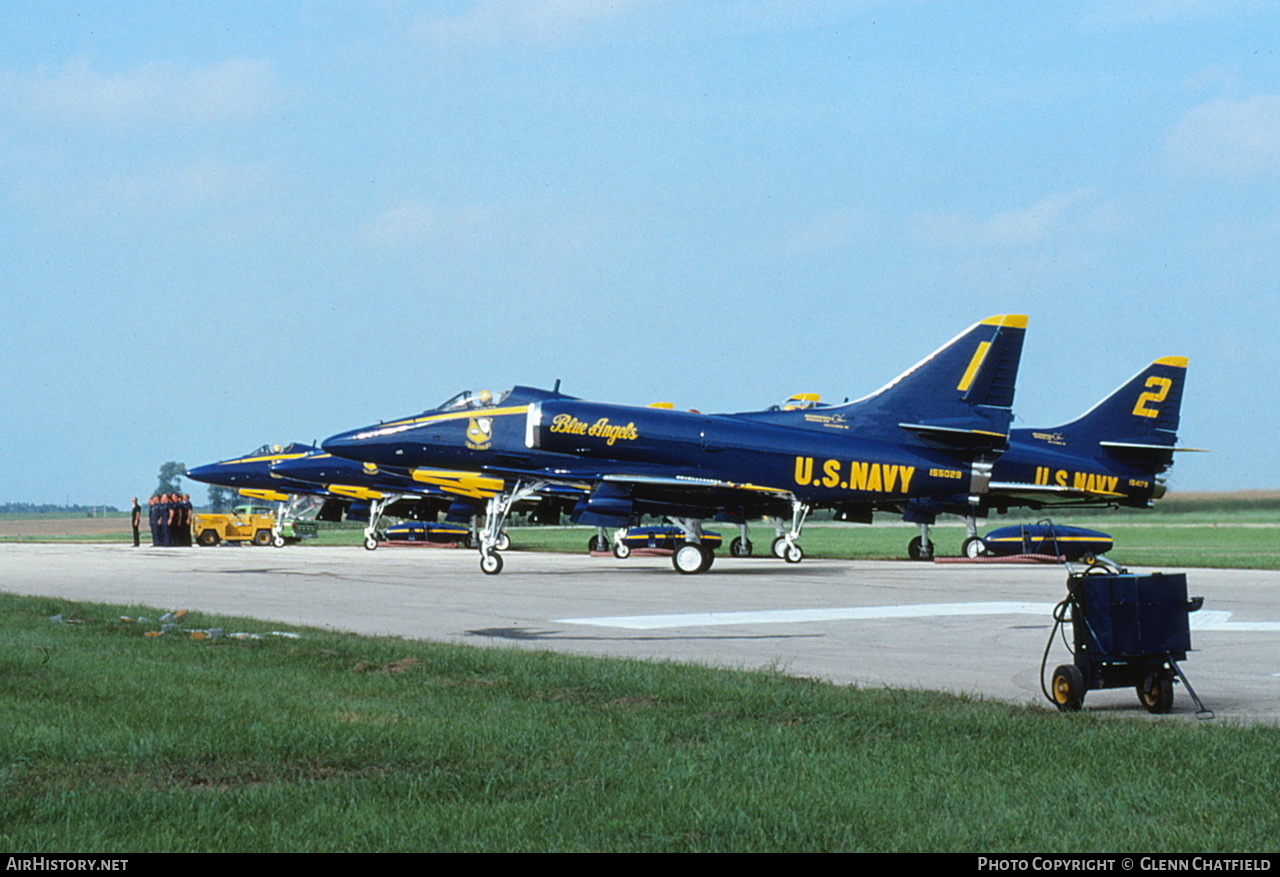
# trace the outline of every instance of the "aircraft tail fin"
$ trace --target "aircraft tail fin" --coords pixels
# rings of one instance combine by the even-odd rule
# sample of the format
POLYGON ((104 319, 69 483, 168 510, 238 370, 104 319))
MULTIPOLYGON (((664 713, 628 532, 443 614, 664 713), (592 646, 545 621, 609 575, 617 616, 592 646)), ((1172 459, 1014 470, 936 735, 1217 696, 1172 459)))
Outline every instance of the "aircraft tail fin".
POLYGON ((1140 464, 1161 470, 1171 462, 1177 439, 1182 398, 1188 362, 1187 357, 1171 356, 1157 359, 1079 418, 1056 428, 1034 431, 1037 435, 1058 434, 1073 445, 1099 447, 1103 452, 1140 464))
POLYGON ((943 447, 980 449, 1003 446, 1008 437, 1016 382, 1027 322, 1025 315, 996 315, 975 324, 876 392, 860 400, 827 409, 855 422, 862 433, 876 432, 888 437, 906 429, 927 443, 943 447))

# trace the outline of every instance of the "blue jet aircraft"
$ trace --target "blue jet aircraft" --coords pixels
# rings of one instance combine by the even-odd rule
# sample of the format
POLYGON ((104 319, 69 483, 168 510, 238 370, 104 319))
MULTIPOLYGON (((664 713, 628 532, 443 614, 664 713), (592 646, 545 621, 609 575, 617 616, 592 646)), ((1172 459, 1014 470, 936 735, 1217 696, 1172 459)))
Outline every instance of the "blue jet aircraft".
POLYGON ((278 546, 285 544, 280 530, 286 517, 297 512, 296 503, 301 498, 314 497, 323 501, 315 519, 326 521, 367 521, 365 547, 376 547, 376 529, 384 512, 410 518, 435 514, 441 503, 448 507, 449 501, 440 490, 413 482, 406 474, 398 478, 389 472, 375 481, 360 464, 347 460, 338 460, 328 467, 331 478, 327 485, 317 478, 306 477, 313 471, 312 461, 319 457, 332 458, 313 445, 293 443, 287 445, 265 445, 250 454, 193 468, 184 474, 193 480, 233 488, 245 497, 280 503, 272 542, 278 546))
MULTIPOLYGON (((1078 419, 1067 424, 1048 428, 1020 428, 1011 430, 1008 448, 996 459, 987 493, 975 497, 962 494, 947 498, 921 497, 889 509, 901 513, 904 520, 920 525, 920 535, 910 541, 907 552, 912 559, 931 560, 934 550, 929 531, 939 514, 953 514, 964 519, 968 534, 961 551, 971 557, 981 556, 984 542, 977 535, 977 520, 994 511, 1004 515, 1010 508, 1119 507, 1148 508, 1166 492, 1163 474, 1172 465, 1174 452, 1197 450, 1175 447, 1187 362, 1185 357, 1169 356, 1153 362, 1078 419)), ((797 394, 780 407, 830 408, 815 394, 797 394)))
POLYGON ((673 566, 683 574, 708 570, 714 556, 700 544, 702 522, 709 518, 737 522, 762 515, 790 516, 792 527, 775 541, 775 554, 792 563, 804 557, 797 539, 813 507, 830 507, 861 516, 863 509, 904 503, 913 498, 985 494, 994 460, 1006 446, 1026 316, 1005 314, 980 321, 872 396, 839 406, 718 415, 586 402, 557 392, 518 386, 499 398, 460 394, 440 409, 335 435, 322 443, 327 452, 378 465, 472 473, 505 480, 503 491, 490 500, 480 542, 482 571, 495 575, 503 566, 496 548, 504 520, 515 502, 552 484, 588 484, 592 490, 573 512, 578 523, 623 527, 643 513, 667 517, 684 531, 686 544, 673 554, 673 566))
MULTIPOLYGON (((997 461, 989 491, 977 505, 982 514, 991 509, 1002 513, 1015 506, 1042 509, 1064 506, 1148 508, 1166 493, 1164 473, 1172 466, 1175 452, 1196 450, 1176 446, 1188 358, 1171 356, 1157 359, 1076 420, 1056 427, 1012 430, 1009 448, 997 461)), ((974 557, 982 552, 973 521, 963 551, 974 557)))

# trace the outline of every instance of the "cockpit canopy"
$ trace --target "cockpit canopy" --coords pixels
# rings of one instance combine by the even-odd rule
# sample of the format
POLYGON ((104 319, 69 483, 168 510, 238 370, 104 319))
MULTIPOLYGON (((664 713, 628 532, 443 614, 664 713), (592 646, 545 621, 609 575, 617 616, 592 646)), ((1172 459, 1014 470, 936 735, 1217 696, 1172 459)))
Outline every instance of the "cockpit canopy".
POLYGON ((771 406, 770 410, 805 410, 815 408, 829 407, 829 403, 823 403, 819 394, 813 393, 798 393, 791 396, 780 405, 771 406))
POLYGON ((512 390, 507 390, 496 393, 487 389, 465 390, 458 393, 441 404, 438 408, 433 410, 441 412, 490 408, 500 405, 510 394, 512 390))
POLYGON ((244 457, 260 457, 282 455, 304 454, 316 450, 313 446, 294 442, 286 445, 276 444, 265 444, 244 457))

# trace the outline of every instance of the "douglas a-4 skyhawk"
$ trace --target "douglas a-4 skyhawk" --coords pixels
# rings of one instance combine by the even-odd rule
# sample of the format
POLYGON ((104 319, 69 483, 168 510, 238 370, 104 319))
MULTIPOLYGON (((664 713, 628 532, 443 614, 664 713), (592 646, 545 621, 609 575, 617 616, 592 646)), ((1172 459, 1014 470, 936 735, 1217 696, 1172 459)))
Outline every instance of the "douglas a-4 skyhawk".
POLYGON ((497 548, 505 519, 514 503, 553 484, 586 485, 591 492, 573 510, 576 522, 600 526, 625 526, 643 514, 665 516, 683 530, 686 543, 673 554, 673 565, 684 574, 708 570, 714 556, 700 544, 704 519, 739 522, 762 515, 789 517, 792 526, 775 541, 774 553, 791 563, 804 557, 798 541, 805 520, 815 507, 831 507, 859 520, 873 508, 899 506, 913 499, 981 496, 988 491, 993 462, 1007 445, 1015 383, 1026 325, 1025 316, 1004 314, 977 323, 875 394, 845 405, 720 415, 586 402, 552 391, 518 387, 498 397, 464 393, 437 410, 336 435, 322 443, 326 452, 377 465, 437 472, 440 479, 482 477, 503 479, 503 490, 490 499, 480 541, 481 569, 493 575, 503 568, 497 548))
POLYGON ((988 490, 981 495, 913 498, 902 506, 903 519, 920 524, 921 534, 908 546, 911 557, 927 560, 934 553, 927 529, 941 512, 964 517, 968 530, 962 552, 975 558, 984 552, 984 542, 977 537, 976 518, 1018 507, 1041 509, 1065 506, 1088 507, 1120 506, 1146 508, 1165 493, 1163 474, 1172 464, 1175 451, 1189 450, 1175 447, 1188 360, 1184 357, 1172 356, 1157 359, 1075 421, 1051 428, 1012 429, 1007 450, 996 460, 988 490))

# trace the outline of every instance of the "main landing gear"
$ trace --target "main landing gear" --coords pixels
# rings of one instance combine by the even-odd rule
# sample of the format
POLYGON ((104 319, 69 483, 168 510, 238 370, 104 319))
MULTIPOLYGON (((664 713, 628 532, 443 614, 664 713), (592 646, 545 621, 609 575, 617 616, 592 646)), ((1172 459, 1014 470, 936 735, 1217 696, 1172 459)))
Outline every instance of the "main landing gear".
POLYGON ((714 563, 714 551, 703 544, 702 523, 700 519, 677 517, 667 517, 670 522, 681 529, 684 535, 684 543, 678 546, 672 554, 673 567, 678 573, 687 575, 705 573, 714 563))
POLYGON ((494 495, 488 502, 484 525, 479 534, 480 565, 482 572, 488 575, 495 575, 501 572, 503 567, 503 560, 497 552, 509 546, 509 538, 504 531, 505 522, 513 506, 546 487, 548 482, 539 480, 516 480, 509 491, 494 495))
MULTIPOLYGON (((913 560, 928 561, 933 559, 935 555, 935 546, 930 537, 930 523, 918 522, 920 535, 912 539, 908 545, 908 557, 913 560)), ((963 517, 966 527, 966 537, 963 543, 961 552, 963 556, 974 558, 982 556, 986 553, 985 543, 978 537, 976 515, 967 515, 963 517)))

